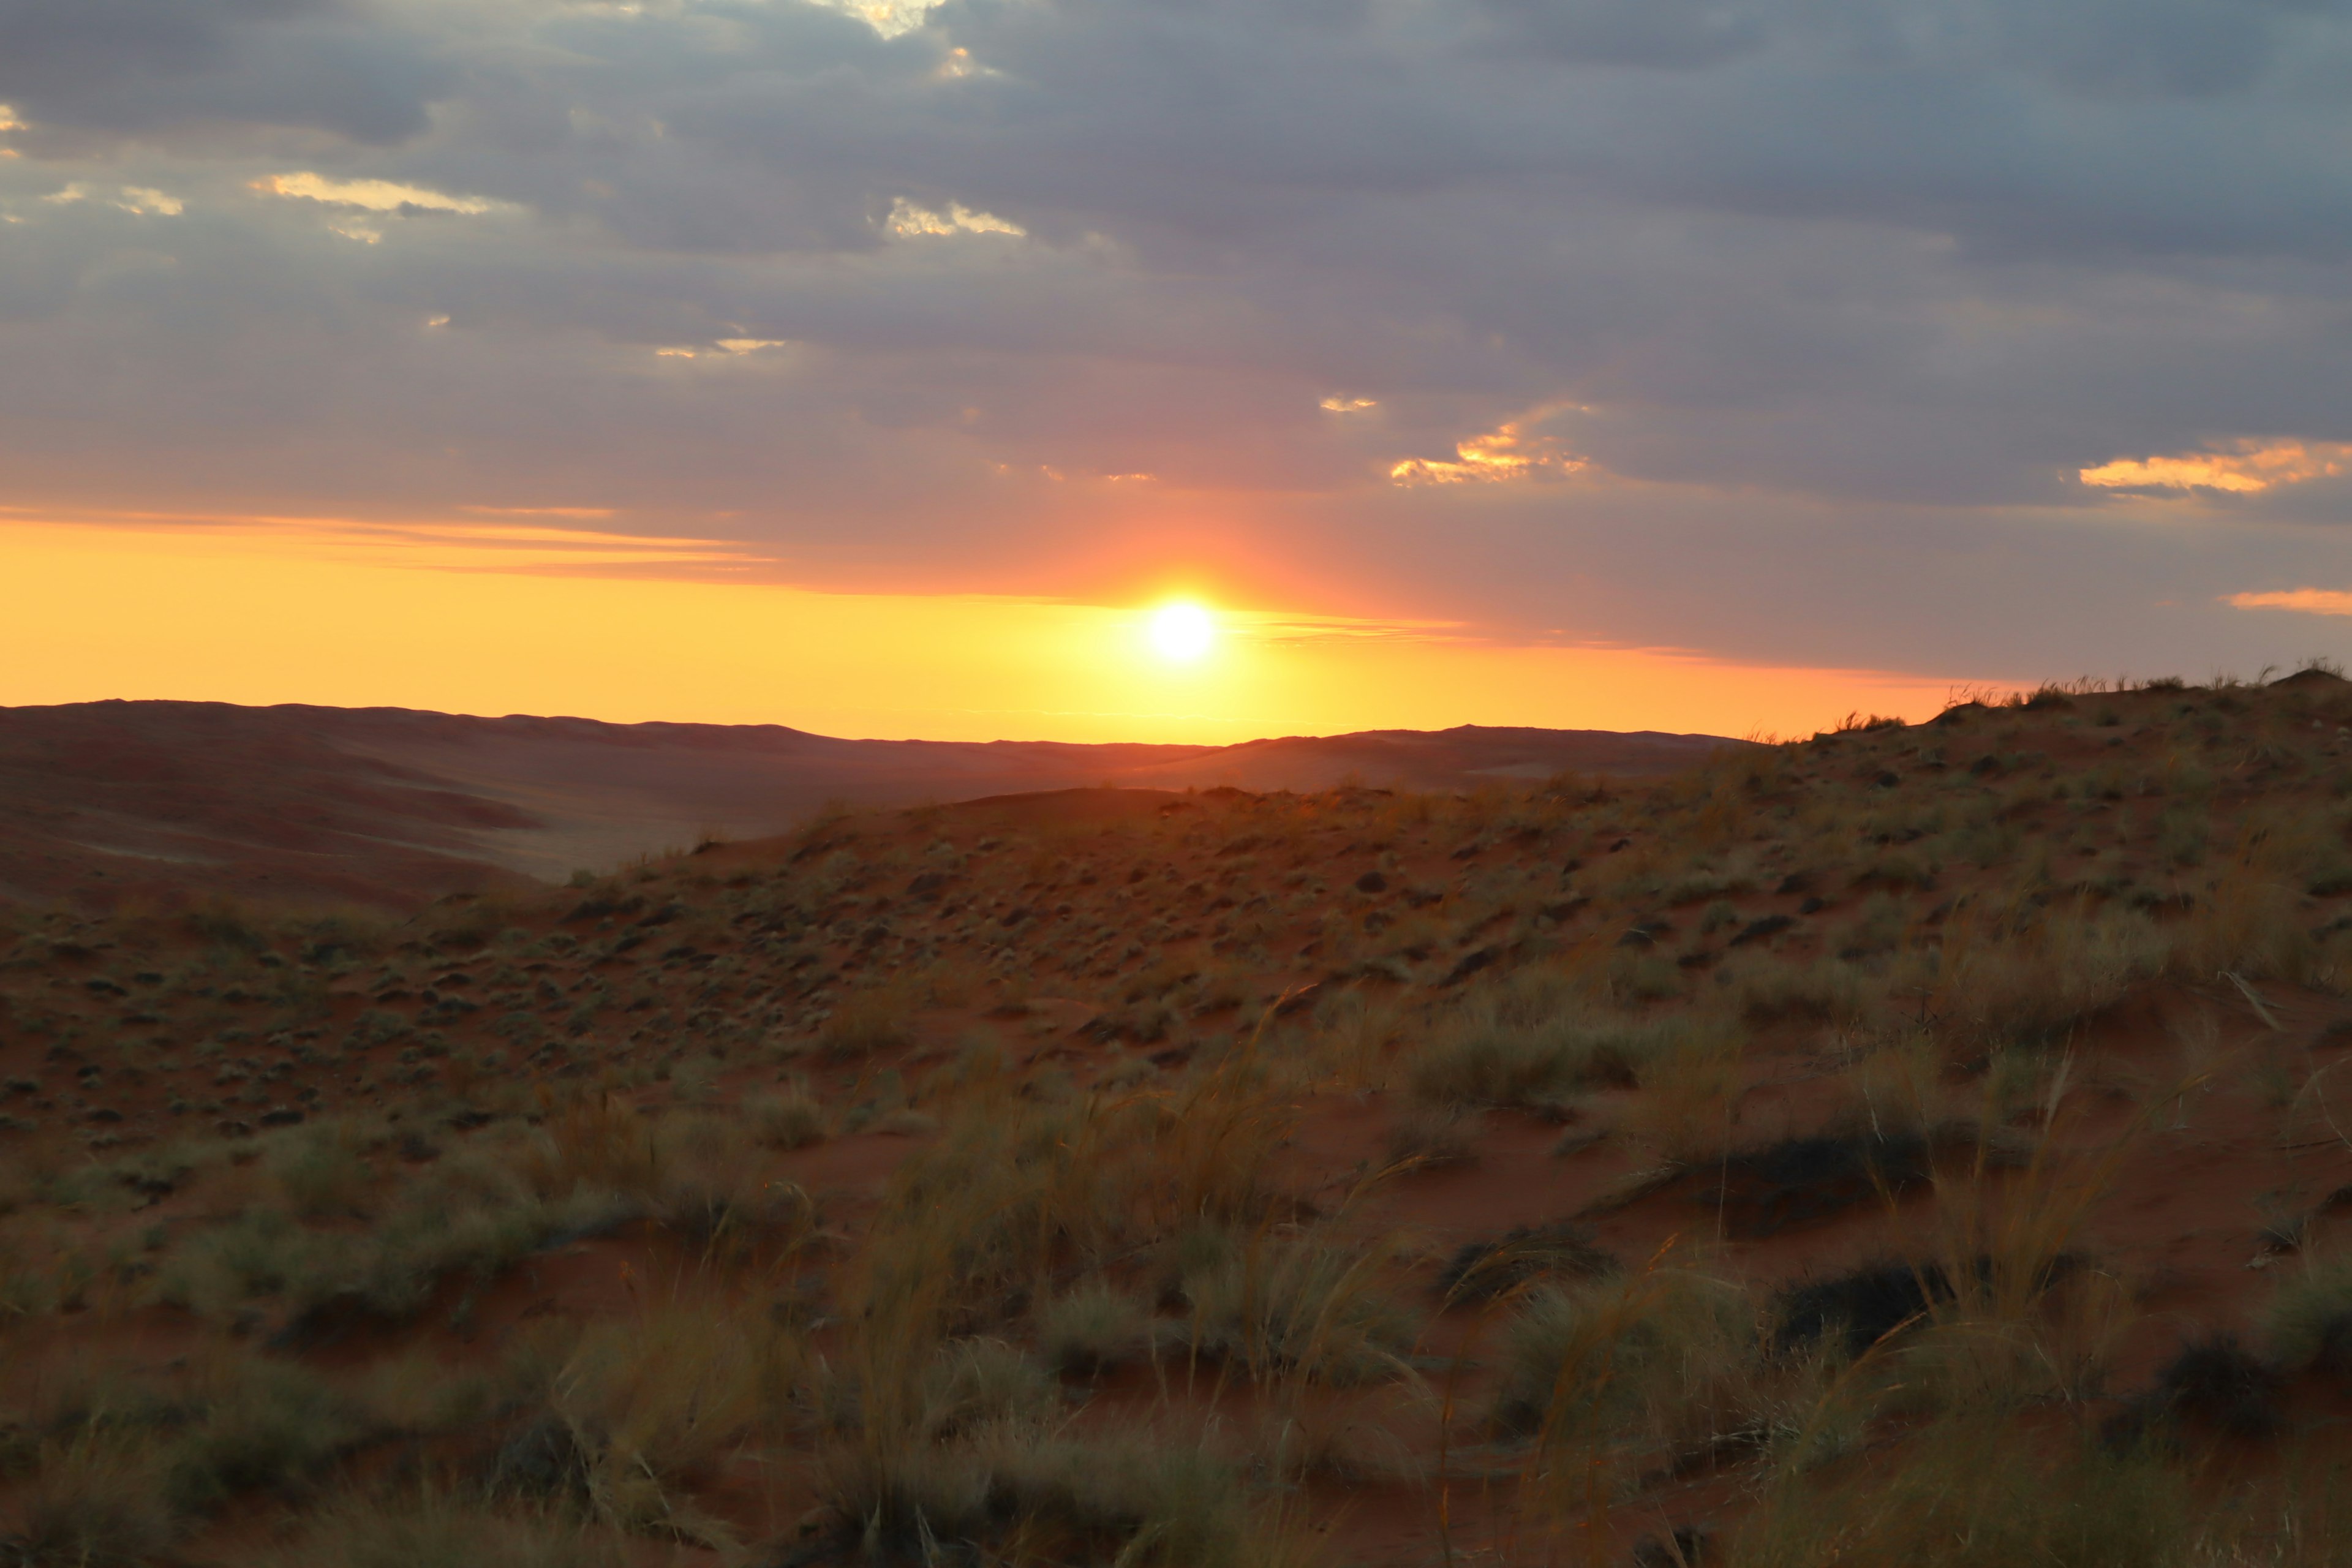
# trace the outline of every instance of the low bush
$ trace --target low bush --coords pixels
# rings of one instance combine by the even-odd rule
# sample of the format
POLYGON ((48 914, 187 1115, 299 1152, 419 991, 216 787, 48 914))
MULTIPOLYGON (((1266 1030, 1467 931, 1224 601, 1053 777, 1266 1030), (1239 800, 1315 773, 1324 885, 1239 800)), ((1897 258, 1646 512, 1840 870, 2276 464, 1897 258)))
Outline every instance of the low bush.
POLYGON ((617 1543, 572 1520, 518 1510, 497 1510, 442 1493, 428 1492, 413 1498, 388 1500, 350 1499, 307 1522, 293 1545, 264 1553, 260 1560, 270 1568, 623 1568, 627 1559, 617 1543))
POLYGON ((1557 1012, 1530 1017, 1491 1004, 1469 1005, 1408 1064, 1408 1083, 1414 1097, 1424 1104, 1441 1106, 1534 1106, 1547 1104, 1570 1089, 1595 1085, 1633 1086, 1655 1060, 1687 1045, 1706 1026, 1686 1017, 1636 1019, 1567 1006, 1557 1012))
POLYGON ((212 1511, 245 1492, 262 1491, 293 1497, 309 1489, 335 1458, 370 1429, 366 1415, 314 1373, 297 1364, 253 1357, 228 1362, 201 1382, 193 1419, 169 1447, 161 1490, 175 1509, 184 1512, 212 1511))
POLYGON ((835 1500, 839 1551, 886 1561, 937 1562, 946 1542, 1020 1545, 1011 1560, 1044 1563, 1111 1562, 1140 1568, 1243 1568, 1282 1560, 1234 1467, 1202 1448, 1141 1438, 1085 1439, 1054 1435, 1031 1424, 1001 1423, 955 1443, 919 1449, 886 1467, 861 1458, 836 1465, 835 1500))
POLYGON ((1889 1465, 1785 1474, 1733 1542, 1730 1558, 1743 1568, 1812 1568, 1834 1563, 1904 1564, 1906 1568, 2011 1568, 2023 1563, 2064 1563, 2070 1568, 2187 1568, 2194 1563, 2286 1560, 2237 1556, 2224 1542, 2202 1540, 2191 1522, 2189 1493, 2179 1476, 2144 1452, 2116 1453, 2025 1436, 2006 1421, 1973 1417, 1937 1423, 1911 1436, 1889 1465))
POLYGON ((2278 1364, 2294 1373, 2315 1369, 2352 1373, 2352 1254, 2315 1258, 2300 1272, 2282 1280, 2266 1310, 2264 1327, 2270 1352, 2278 1364))
POLYGON ((1534 1436, 1547 1452, 1597 1450, 1613 1456, 1601 1464, 1639 1463, 1643 1456, 1703 1445, 1754 1425, 1759 1339, 1756 1314, 1739 1288, 1685 1268, 1662 1268, 1575 1286, 1541 1285, 1528 1292, 1507 1331, 1492 1420, 1502 1432, 1534 1436))
POLYGON ((1051 1365, 1066 1374, 1093 1375, 1149 1355, 1154 1347, 1154 1323, 1139 1301, 1098 1278, 1047 1302, 1038 1312, 1038 1346, 1051 1365))
POLYGON ((1404 1370, 1400 1356, 1412 1339, 1412 1321, 1381 1282, 1386 1259, 1381 1248, 1368 1250, 1312 1234, 1258 1234, 1246 1237, 1201 1238, 1194 1265, 1182 1277, 1181 1289, 1191 1308, 1190 1331, 1196 1353, 1234 1363, 1259 1377, 1287 1373, 1333 1384, 1366 1384, 1404 1370))
POLYGON ((779 1414, 799 1363, 797 1342, 764 1316, 713 1301, 682 1298, 584 1329, 547 1379, 540 1417, 525 1424, 501 1457, 500 1471, 510 1482, 560 1497, 570 1495, 604 1522, 625 1531, 662 1535, 717 1549, 731 1546, 731 1531, 694 1504, 688 1488, 757 1426, 779 1414))
POLYGON ((165 1550, 174 1535, 174 1521, 163 1500, 162 1462, 153 1448, 132 1436, 90 1426, 67 1440, 42 1445, 32 1478, 14 1509, 12 1523, 0 1537, 0 1561, 25 1568, 137 1568, 165 1550))
POLYGON ((796 1085, 782 1093, 756 1098, 747 1103, 744 1109, 758 1142, 764 1147, 781 1151, 797 1150, 822 1142, 827 1135, 827 1119, 822 1104, 804 1087, 796 1085))

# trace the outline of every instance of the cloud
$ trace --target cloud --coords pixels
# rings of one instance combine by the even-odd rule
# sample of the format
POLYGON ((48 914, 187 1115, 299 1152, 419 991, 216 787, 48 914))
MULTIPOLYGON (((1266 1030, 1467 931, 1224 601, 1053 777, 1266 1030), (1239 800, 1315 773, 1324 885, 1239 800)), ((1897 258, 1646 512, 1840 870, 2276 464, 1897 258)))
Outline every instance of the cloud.
POLYGON ((1286 602, 1858 668, 1933 658, 1972 669, 2185 658, 2201 673, 2278 631, 2224 602, 2238 584, 2347 580, 2352 428, 2352 102, 2328 87, 2352 67, 2352 7, 2326 0, 1461 0, 1429 7, 1342 0, 961 0, 879 8, 791 1, 0 0, 0 99, 14 106, 0 195, 1 457, 15 494, 65 504, 421 514, 497 497, 578 496, 652 535, 740 539, 815 583, 1104 595, 1181 567, 1286 602), (2201 496, 2196 540, 2141 525, 2201 496))
POLYGON ((866 22, 884 37, 895 37, 921 26, 926 18, 944 0, 819 0, 820 3, 866 22))
POLYGON ((453 195, 415 185, 373 178, 336 180, 310 171, 267 176, 254 182, 254 188, 274 195, 404 216, 430 212, 476 216, 495 210, 500 204, 482 196, 453 195))
POLYGON ((1525 426, 1550 411, 1543 410, 1500 425, 1493 431, 1468 437, 1456 444, 1454 460, 1408 458, 1394 463, 1388 470, 1391 482, 1402 486, 1492 483, 1523 479, 1540 475, 1563 476, 1586 468, 1586 460, 1564 454, 1551 437, 1528 434, 1525 426))
POLYGON ((2322 616, 2352 616, 2352 593, 2304 587, 2289 591, 2240 593, 2228 595, 2225 602, 2240 609, 2273 608, 2322 616))
POLYGON ((2340 474, 2352 456, 2352 443, 2242 440, 2226 449, 2116 459, 2080 470, 2080 479, 2089 487, 2112 489, 2203 489, 2242 494, 2257 494, 2279 485, 2288 485, 2340 474))
POLYGON ((960 234, 996 234, 1020 237, 1028 234, 1022 226, 985 212, 975 212, 958 203, 950 203, 944 213, 919 206, 902 197, 895 202, 884 226, 893 235, 903 238, 947 236, 960 234))
POLYGON ((44 130, 143 137, 193 124, 234 123, 316 129, 373 143, 400 140, 425 128, 428 105, 457 81, 440 45, 417 25, 365 5, 335 0, 0 0, 0 95, 44 130))
POLYGON ((76 182, 41 198, 46 203, 61 205, 90 201, 137 216, 181 216, 186 209, 184 202, 162 191, 147 187, 121 186, 108 192, 84 182, 76 182))

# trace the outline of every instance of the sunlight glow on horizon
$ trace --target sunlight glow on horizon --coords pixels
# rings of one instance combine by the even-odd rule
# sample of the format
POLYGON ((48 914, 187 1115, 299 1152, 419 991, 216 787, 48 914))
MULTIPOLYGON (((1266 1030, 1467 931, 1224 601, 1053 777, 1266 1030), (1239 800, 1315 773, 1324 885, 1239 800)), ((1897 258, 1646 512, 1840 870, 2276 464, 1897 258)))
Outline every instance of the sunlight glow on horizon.
MULTIPOLYGON (((1447 626, 1191 605, 1209 629, 1215 656, 1184 659, 1139 643, 1171 609, 950 595, 824 593, 762 583, 664 575, 665 561, 615 575, 611 557, 661 553, 655 542, 604 539, 557 526, 535 547, 518 519, 457 530, 376 529, 356 542, 298 528, 77 524, 0 518, 0 544, 13 569, 0 584, 0 705, 156 699, 582 716, 618 722, 773 723, 856 738, 1228 743, 1264 737, 1476 724, 1744 734, 1811 732, 1855 710, 1925 718, 1940 709, 1952 683, 1867 671, 1742 666, 1675 649, 1497 645, 1447 626), (600 563, 593 572, 548 567, 572 550, 600 563)), ((688 556, 727 552, 716 541, 662 542, 688 556)))

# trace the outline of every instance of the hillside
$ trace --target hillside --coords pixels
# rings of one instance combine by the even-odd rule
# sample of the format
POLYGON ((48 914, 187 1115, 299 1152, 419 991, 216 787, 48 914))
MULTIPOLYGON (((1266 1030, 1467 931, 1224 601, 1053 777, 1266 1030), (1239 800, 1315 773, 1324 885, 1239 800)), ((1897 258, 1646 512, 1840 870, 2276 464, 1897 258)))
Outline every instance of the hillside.
POLYGON ((1392 731, 1261 741, 1233 746, 844 741, 772 725, 618 724, 568 718, 480 718, 401 710, 145 701, 0 710, 0 900, 110 908, 128 899, 173 900, 225 895, 289 906, 356 905, 406 911, 446 893, 517 887, 687 847, 708 837, 754 837, 782 832, 828 806, 874 807, 1092 785, 1318 790, 1349 779, 1422 789, 1469 787, 1497 778, 1540 779, 1566 771, 1649 777, 1695 766, 1728 742, 1717 737, 1465 727, 1439 733, 1392 731))
POLYGON ((1666 778, 1502 780, 1471 792, 1082 789, 840 816, 587 879, 447 897, 406 920, 202 909, 0 914, 1 1542, 22 1563, 1289 1564, 2322 1564, 2352 1556, 2330 1479, 2352 1453, 2352 684, 2315 670, 2263 687, 2074 689, 1735 751, 1666 778))

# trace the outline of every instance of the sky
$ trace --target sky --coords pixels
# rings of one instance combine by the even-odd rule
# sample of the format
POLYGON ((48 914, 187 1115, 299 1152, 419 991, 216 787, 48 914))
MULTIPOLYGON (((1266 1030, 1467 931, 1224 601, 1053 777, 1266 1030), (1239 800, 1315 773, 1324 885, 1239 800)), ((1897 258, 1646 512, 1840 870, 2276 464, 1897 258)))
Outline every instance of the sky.
POLYGON ((2352 649, 2352 0, 0 0, 0 703, 174 696, 783 723, 852 734, 1182 740, 1475 721, 1794 734, 1856 710, 1928 715, 1950 694, 2082 675, 2247 673, 2352 649), (1160 653, 1150 616, 1180 597, 1211 608, 1218 636, 1198 659, 1160 653))

